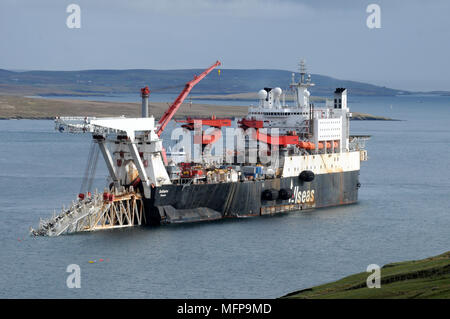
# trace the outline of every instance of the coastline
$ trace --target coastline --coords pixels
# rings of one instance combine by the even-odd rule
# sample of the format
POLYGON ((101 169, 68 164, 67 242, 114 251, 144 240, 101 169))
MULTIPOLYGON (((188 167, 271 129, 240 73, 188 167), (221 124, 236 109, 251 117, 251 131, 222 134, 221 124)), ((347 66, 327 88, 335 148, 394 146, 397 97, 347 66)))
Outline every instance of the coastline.
MULTIPOLYGON (((141 110, 140 103, 94 101, 70 99, 53 99, 37 98, 9 95, 0 95, 0 120, 34 119, 39 120, 48 120, 58 116, 89 116, 96 117, 119 116, 124 115, 128 117, 139 117, 141 110)), ((183 103, 174 118, 183 118, 187 116, 198 117, 212 116, 221 117, 242 117, 247 115, 247 106, 225 105, 191 103, 183 103)), ((160 102, 149 102, 150 113, 157 118, 163 115, 170 103, 160 102)), ((353 120, 377 120, 390 121, 395 120, 385 117, 362 113, 353 112, 353 120)))
POLYGON ((314 287, 301 290, 287 294, 280 298, 297 299, 393 299, 399 298, 403 299, 418 298, 416 299, 435 298, 450 298, 450 251, 440 255, 431 257, 424 259, 392 263, 384 265, 381 269, 380 288, 367 288, 366 280, 371 273, 364 272, 348 276, 337 281, 314 287))

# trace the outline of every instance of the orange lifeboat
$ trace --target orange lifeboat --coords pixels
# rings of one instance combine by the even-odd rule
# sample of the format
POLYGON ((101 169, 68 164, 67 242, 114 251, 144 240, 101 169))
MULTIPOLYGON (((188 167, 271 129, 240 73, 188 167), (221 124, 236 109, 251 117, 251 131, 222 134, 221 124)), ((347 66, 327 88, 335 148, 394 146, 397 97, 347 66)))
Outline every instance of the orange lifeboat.
POLYGON ((315 144, 311 142, 300 141, 298 144, 299 147, 302 148, 306 149, 311 150, 315 149, 315 144))
POLYGON ((267 144, 274 145, 282 145, 280 146, 293 145, 298 144, 298 136, 294 135, 287 135, 273 136, 265 134, 262 133, 257 130, 254 136, 257 140, 261 141, 267 144))

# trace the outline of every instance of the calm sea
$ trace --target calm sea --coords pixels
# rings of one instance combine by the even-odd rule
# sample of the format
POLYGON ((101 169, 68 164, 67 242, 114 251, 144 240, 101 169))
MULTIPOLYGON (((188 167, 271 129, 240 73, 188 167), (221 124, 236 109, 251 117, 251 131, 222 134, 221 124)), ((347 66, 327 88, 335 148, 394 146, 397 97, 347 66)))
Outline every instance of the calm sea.
MULTIPOLYGON (((75 199, 80 187, 90 144, 89 136, 60 134, 53 130, 53 121, 27 120, 0 121, 0 298, 274 298, 299 289, 332 281, 353 273, 365 271, 368 265, 423 258, 450 250, 450 97, 411 96, 407 97, 353 97, 350 101, 351 110, 396 118, 403 121, 352 121, 351 131, 355 134, 369 134, 373 137, 367 144, 370 159, 362 165, 359 204, 266 218, 255 218, 152 228, 148 227, 68 235, 54 238, 33 238, 28 235, 29 226, 37 226, 40 217, 47 217, 75 199), (81 289, 68 289, 66 285, 66 266, 77 263, 81 268, 81 289)), ((101 191, 105 183, 106 169, 100 160, 95 183, 101 191)))

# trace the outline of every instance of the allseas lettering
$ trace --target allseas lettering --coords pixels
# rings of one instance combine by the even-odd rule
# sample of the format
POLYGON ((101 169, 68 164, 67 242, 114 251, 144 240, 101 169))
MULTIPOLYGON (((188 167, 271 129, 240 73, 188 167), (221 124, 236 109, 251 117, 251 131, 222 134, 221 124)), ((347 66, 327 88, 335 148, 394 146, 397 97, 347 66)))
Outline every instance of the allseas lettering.
POLYGON ((299 204, 304 203, 311 203, 315 201, 315 190, 308 190, 300 191, 299 186, 295 186, 293 189, 293 196, 290 200, 291 203, 295 203, 299 204))

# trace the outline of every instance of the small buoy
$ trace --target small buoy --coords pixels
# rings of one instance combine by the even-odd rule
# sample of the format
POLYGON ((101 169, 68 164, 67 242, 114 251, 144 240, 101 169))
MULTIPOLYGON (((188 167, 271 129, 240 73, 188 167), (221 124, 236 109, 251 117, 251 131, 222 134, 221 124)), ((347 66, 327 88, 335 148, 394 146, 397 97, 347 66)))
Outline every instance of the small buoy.
POLYGON ((100 262, 103 262, 105 260, 103 259, 99 259, 100 262))
POLYGON ((96 262, 91 260, 88 262, 91 263, 91 264, 96 262))

